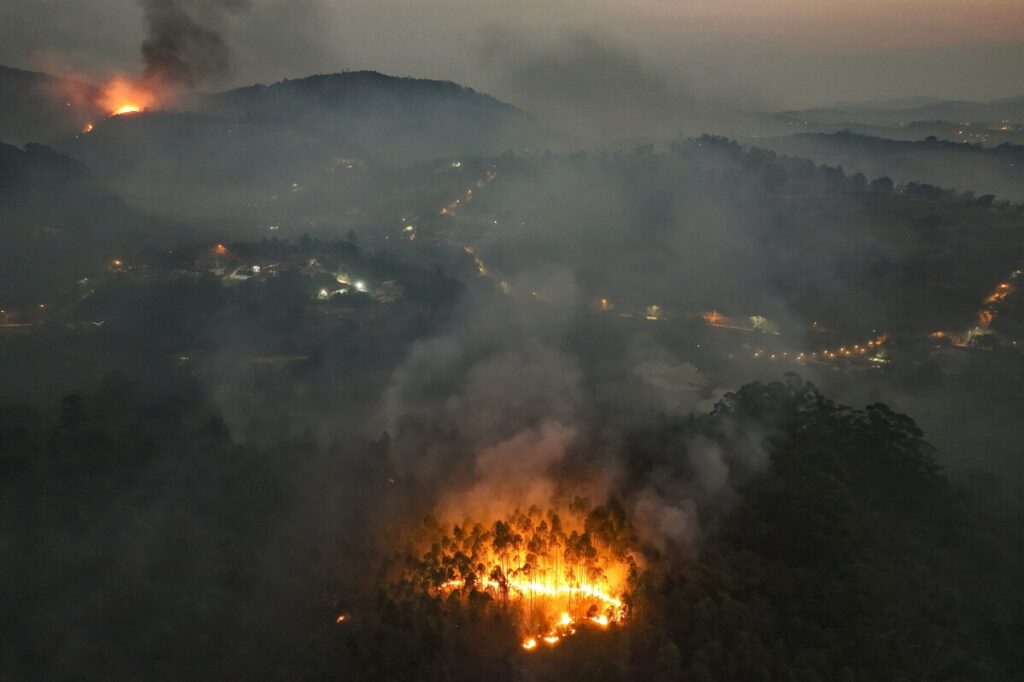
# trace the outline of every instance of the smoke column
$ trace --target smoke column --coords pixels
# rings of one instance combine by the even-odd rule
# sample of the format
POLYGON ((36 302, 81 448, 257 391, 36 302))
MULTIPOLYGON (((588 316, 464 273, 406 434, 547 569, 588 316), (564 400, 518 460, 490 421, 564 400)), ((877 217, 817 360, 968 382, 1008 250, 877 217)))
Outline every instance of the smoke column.
POLYGON ((141 0, 147 26, 147 36, 142 45, 142 53, 145 64, 143 80, 163 86, 192 88, 206 82, 215 81, 224 77, 230 72, 230 52, 219 30, 225 17, 249 7, 249 0, 141 0))

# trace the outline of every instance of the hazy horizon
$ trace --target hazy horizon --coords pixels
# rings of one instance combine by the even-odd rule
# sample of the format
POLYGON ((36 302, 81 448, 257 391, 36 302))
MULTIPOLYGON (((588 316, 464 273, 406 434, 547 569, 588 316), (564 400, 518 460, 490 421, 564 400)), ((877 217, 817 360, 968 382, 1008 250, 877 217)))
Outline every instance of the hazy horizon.
MULTIPOLYGON (((233 0, 220 4, 191 3, 223 36, 232 61, 222 75, 202 86, 210 89, 348 70, 376 70, 387 74, 456 81, 528 109, 537 94, 517 77, 517 71, 547 71, 559 91, 585 77, 600 80, 605 73, 637 75, 672 101, 705 109, 785 109, 825 106, 839 102, 923 96, 951 99, 987 100, 1024 94, 1024 4, 1001 0, 965 3, 925 0, 857 3, 787 1, 766 6, 750 0, 729 3, 691 2, 684 5, 654 0, 637 5, 618 1, 549 4, 529 1, 506 5, 487 1, 469 7, 446 1, 424 5, 402 0, 349 2, 345 8, 322 0, 233 0)), ((32 4, 0 2, 0 22, 8 27, 8 37, 0 47, 0 65, 101 80, 115 73, 135 74, 141 70, 139 44, 145 34, 143 4, 134 0, 57 2, 46 0, 32 4)))

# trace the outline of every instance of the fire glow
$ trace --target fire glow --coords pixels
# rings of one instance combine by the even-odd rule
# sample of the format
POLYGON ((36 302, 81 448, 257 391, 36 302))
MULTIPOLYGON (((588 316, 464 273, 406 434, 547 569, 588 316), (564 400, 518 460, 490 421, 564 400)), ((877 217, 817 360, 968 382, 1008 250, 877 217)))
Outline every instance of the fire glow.
MULTIPOLYGON (((524 650, 531 651, 537 648, 538 640, 552 646, 575 634, 580 626, 592 626, 604 629, 615 623, 622 623, 625 618, 625 608, 621 599, 615 597, 592 585, 587 584, 565 585, 556 587, 535 581, 525 581, 509 580, 504 583, 488 579, 481 581, 479 587, 491 595, 500 598, 507 598, 534 605, 545 602, 559 602, 580 605, 589 600, 589 605, 582 616, 574 616, 565 610, 553 623, 545 623, 538 629, 545 634, 525 637, 521 645, 524 650)), ((441 591, 451 591, 465 588, 464 580, 449 581, 441 586, 441 591)))
POLYGON ((705 323, 711 326, 726 326, 731 324, 731 321, 721 313, 716 310, 702 313, 701 317, 705 323))
POLYGON ((141 112, 154 107, 158 102, 158 97, 156 92, 139 81, 130 79, 121 75, 113 78, 104 85, 98 99, 97 104, 109 117, 141 112))
POLYGON ((611 504, 584 513, 576 511, 563 517, 551 510, 545 514, 535 507, 487 525, 469 522, 441 532, 419 564, 431 592, 468 603, 477 595, 485 595, 512 615, 520 632, 522 650, 531 651, 556 645, 585 627, 602 630, 624 623, 629 615, 624 591, 637 566, 629 552, 633 539, 621 507, 611 504), (444 575, 443 581, 432 576, 444 575))

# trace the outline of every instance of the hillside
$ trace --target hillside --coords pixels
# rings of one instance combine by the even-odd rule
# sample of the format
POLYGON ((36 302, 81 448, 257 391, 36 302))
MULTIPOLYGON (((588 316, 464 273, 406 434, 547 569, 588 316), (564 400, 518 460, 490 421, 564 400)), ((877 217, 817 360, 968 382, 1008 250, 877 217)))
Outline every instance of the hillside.
MULTIPOLYGON (((198 93, 176 99, 174 103, 136 116, 107 116, 96 107, 99 88, 89 83, 0 66, 0 140, 17 145, 33 142, 50 144, 75 157, 82 157, 103 178, 130 176, 136 181, 165 183, 185 177, 195 180, 201 175, 213 175, 214 187, 234 178, 258 185, 300 175, 311 167, 321 168, 335 158, 357 158, 400 165, 443 157, 496 154, 534 145, 539 129, 534 120, 521 111, 490 96, 452 82, 395 77, 368 71, 318 75, 266 85, 254 85, 216 93, 198 93), (150 162, 158 151, 160 172, 156 174, 150 162), (92 134, 81 134, 88 123, 92 134)), ((210 187, 210 178, 202 177, 202 184, 210 187)))
POLYGON ((397 77, 370 71, 358 71, 314 76, 272 84, 251 86, 196 98, 193 105, 197 110, 248 123, 303 132, 362 154, 370 153, 397 162, 471 153, 501 153, 526 141, 535 128, 532 120, 521 111, 492 97, 451 82, 397 77))
POLYGON ((33 306, 74 290, 76 280, 103 268, 114 254, 123 254, 141 248, 140 235, 145 235, 146 243, 155 244, 169 236, 168 223, 155 221, 125 204, 103 187, 84 164, 43 145, 29 144, 23 149, 0 143, 0 265, 0 290, 4 295, 3 307, 33 306))
POLYGON ((17 69, 0 65, 0 140, 20 145, 30 142, 52 143, 80 131, 85 123, 97 117, 98 113, 92 103, 96 97, 95 87, 83 81, 61 78, 47 74, 17 69))
MULTIPOLYGON (((251 223, 266 220, 268 208, 316 184, 329 183, 331 196, 367 168, 404 167, 435 159, 495 155, 532 145, 537 129, 532 119, 518 109, 455 83, 391 77, 372 72, 353 72, 285 81, 267 86, 257 85, 214 94, 197 94, 178 102, 176 107, 97 119, 90 133, 64 137, 60 150, 87 163, 112 190, 131 203, 171 218, 251 223)), ((305 224, 323 221, 311 215, 305 224)))

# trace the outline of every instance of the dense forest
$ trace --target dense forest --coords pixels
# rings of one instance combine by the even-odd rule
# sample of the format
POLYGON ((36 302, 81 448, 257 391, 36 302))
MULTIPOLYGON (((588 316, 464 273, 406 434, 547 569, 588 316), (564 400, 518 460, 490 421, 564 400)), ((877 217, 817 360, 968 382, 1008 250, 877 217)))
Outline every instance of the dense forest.
POLYGON ((296 435, 270 442, 236 442, 199 386, 178 376, 137 383, 112 375, 95 394, 71 394, 49 410, 6 404, 0 414, 4 556, 2 662, 11 679, 212 679, 225 677, 378 679, 815 680, 1007 680, 1020 669, 1024 623, 1019 505, 1013 492, 986 481, 967 486, 946 478, 914 421, 878 403, 858 410, 838 405, 793 374, 781 382, 751 383, 726 396, 709 414, 688 418, 664 417, 624 435, 622 494, 654 469, 682 471, 694 465, 687 446, 698 433, 714 439, 736 431, 768 433, 769 467, 740 476, 732 503, 704 509, 713 530, 690 552, 639 545, 628 591, 626 620, 604 632, 586 631, 549 651, 523 652, 514 633, 515 614, 483 592, 467 602, 427 591, 402 591, 377 576, 400 552, 366 536, 369 527, 385 535, 396 519, 370 521, 386 510, 388 441, 317 444, 296 435), (347 482, 336 488, 311 484, 328 473, 347 482))

